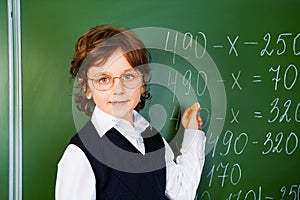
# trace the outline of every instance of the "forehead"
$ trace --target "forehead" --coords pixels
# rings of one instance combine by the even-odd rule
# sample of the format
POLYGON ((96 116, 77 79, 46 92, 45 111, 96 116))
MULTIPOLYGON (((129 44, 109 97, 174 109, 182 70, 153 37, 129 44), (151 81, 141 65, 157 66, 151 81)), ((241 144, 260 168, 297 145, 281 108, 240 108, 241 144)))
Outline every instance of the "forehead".
POLYGON ((133 68, 129 63, 124 55, 124 53, 122 50, 118 49, 117 50, 113 52, 113 53, 107 60, 104 64, 100 65, 96 65, 89 68, 87 74, 89 76, 97 76, 97 74, 108 73, 115 75, 119 75, 128 70, 133 69, 133 68))

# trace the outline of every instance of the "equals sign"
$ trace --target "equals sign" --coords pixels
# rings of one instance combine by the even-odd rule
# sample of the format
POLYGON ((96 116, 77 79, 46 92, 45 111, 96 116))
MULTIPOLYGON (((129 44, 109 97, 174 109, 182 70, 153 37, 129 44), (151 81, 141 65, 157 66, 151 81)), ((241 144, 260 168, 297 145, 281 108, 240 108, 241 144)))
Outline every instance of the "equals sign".
POLYGON ((257 118, 262 118, 263 117, 260 111, 255 111, 254 113, 254 117, 257 118))
POLYGON ((255 83, 262 82, 261 76, 259 75, 254 75, 253 78, 252 82, 255 83))

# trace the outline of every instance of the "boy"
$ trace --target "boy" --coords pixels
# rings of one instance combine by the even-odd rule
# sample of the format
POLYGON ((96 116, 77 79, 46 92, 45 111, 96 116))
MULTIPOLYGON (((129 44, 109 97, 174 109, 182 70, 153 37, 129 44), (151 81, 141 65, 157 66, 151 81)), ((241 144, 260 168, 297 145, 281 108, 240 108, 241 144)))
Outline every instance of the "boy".
POLYGON ((75 94, 75 101, 79 110, 84 112, 92 118, 71 140, 58 165, 56 188, 56 200, 88 200, 111 199, 132 200, 136 199, 145 200, 160 200, 165 198, 183 200, 194 199, 199 182, 204 163, 205 136, 201 130, 202 120, 197 114, 201 109, 198 103, 195 103, 185 111, 182 117, 182 124, 185 129, 181 153, 174 162, 174 155, 168 144, 138 112, 145 105, 145 101, 151 97, 147 89, 147 81, 150 70, 148 64, 148 54, 142 42, 135 34, 130 31, 108 26, 97 26, 86 33, 78 39, 75 53, 70 71, 73 77, 77 79, 79 92, 75 94))

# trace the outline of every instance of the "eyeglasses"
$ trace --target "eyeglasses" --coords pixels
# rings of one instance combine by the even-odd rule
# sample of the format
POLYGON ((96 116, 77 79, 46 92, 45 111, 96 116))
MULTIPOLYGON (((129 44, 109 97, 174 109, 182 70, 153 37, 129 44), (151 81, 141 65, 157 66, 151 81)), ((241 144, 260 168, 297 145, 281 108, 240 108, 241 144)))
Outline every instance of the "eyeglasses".
POLYGON ((94 79, 90 78, 87 78, 92 81, 92 83, 96 90, 101 91, 105 91, 110 89, 113 85, 116 78, 120 79, 120 80, 124 87, 131 89, 134 89, 142 85, 143 83, 143 74, 136 70, 130 70, 125 72, 118 77, 114 77, 109 73, 105 73, 98 75, 98 77, 94 79))

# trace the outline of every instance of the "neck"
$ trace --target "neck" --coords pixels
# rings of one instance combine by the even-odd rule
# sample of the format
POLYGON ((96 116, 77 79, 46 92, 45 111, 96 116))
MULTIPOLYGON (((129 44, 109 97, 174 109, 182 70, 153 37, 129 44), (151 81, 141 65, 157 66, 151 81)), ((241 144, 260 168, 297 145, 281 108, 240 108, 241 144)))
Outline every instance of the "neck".
POLYGON ((134 127, 133 113, 134 112, 129 112, 131 113, 127 113, 129 114, 121 118, 122 119, 126 120, 127 121, 134 127))

